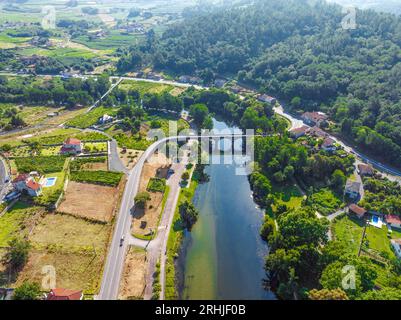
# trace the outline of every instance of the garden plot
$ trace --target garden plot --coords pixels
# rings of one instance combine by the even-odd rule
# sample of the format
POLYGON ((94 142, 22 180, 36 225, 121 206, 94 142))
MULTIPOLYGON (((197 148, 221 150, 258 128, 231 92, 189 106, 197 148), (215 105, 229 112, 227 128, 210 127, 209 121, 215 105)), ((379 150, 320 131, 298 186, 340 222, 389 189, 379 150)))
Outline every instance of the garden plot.
POLYGON ((70 181, 64 196, 65 200, 61 204, 57 211, 70 214, 103 222, 108 222, 112 219, 119 193, 117 188, 110 187, 91 184, 81 183, 70 181))

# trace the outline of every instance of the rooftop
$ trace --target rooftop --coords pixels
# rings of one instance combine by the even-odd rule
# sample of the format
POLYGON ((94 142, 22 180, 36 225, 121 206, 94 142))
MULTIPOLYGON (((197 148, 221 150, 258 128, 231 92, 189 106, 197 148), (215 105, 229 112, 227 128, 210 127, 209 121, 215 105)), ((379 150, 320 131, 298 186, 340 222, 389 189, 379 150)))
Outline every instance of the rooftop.
POLYGON ((56 288, 51 290, 47 297, 47 300, 81 300, 82 296, 82 291, 65 289, 60 288, 56 288))
POLYGON ((73 145, 80 145, 81 143, 82 142, 78 139, 74 138, 67 138, 69 139, 65 140, 64 144, 73 145))

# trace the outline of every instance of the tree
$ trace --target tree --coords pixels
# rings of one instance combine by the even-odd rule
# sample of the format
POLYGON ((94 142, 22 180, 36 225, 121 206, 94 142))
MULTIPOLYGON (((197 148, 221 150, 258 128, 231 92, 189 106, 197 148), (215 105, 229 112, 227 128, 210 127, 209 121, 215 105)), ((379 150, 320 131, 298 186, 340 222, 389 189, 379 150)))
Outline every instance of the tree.
POLYGON ((340 192, 341 191, 342 191, 345 185, 347 179, 345 175, 341 170, 338 169, 334 171, 331 178, 331 183, 334 189, 340 192))
POLYGON ((137 207, 141 209, 145 209, 147 203, 151 198, 149 194, 150 193, 145 192, 141 192, 140 194, 139 192, 135 198, 135 203, 137 207))
POLYGON ((16 238, 14 239, 13 239, 9 242, 7 251, 4 258, 5 263, 9 265, 12 268, 18 270, 22 268, 28 260, 28 256, 30 247, 30 243, 27 241, 22 239, 16 238))
POLYGON ((200 213, 198 211, 193 204, 188 201, 185 201, 179 205, 179 211, 184 227, 191 231, 191 230, 193 226, 196 222, 200 213))
POLYGON ((324 289, 320 290, 314 289, 310 291, 309 291, 308 295, 310 300, 349 300, 347 295, 342 289, 338 288, 337 289, 327 290, 329 289, 324 289))
POLYGON ((209 113, 209 111, 206 105, 204 104, 195 104, 190 107, 189 115, 193 118, 194 122, 198 127, 199 128, 203 128, 203 125, 209 113))
POLYGON ((40 298, 41 292, 39 284, 35 283, 27 282, 23 282, 23 284, 16 288, 14 292, 13 299, 16 300, 36 300, 40 298))
POLYGON ((185 171, 182 175, 182 179, 185 181, 187 181, 190 177, 190 175, 188 171, 185 171))
POLYGON ((275 234, 276 228, 275 221, 271 218, 268 215, 267 217, 266 215, 265 220, 262 226, 261 231, 260 233, 263 240, 268 241, 269 237, 273 236, 275 234))

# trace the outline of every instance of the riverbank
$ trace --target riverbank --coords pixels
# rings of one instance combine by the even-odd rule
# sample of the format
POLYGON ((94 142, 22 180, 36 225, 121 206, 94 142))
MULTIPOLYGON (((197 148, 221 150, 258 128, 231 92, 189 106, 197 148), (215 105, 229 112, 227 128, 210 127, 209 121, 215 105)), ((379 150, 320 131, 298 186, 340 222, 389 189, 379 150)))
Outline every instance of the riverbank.
POLYGON ((177 290, 176 281, 177 276, 176 267, 177 258, 180 256, 182 240, 184 235, 184 229, 180 221, 179 206, 186 201, 192 202, 194 195, 199 183, 197 176, 194 174, 190 182, 189 188, 185 188, 181 189, 179 197, 175 211, 173 219, 172 227, 168 237, 167 248, 167 254, 165 278, 165 300, 173 300, 178 299, 179 294, 177 290))

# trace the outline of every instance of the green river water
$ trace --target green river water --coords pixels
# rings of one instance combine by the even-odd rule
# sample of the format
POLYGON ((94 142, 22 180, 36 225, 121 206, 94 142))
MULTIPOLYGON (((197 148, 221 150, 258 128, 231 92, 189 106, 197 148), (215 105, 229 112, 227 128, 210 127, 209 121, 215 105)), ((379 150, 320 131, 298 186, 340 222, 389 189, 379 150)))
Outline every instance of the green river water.
MULTIPOLYGON (((269 247, 260 239, 259 232, 263 218, 263 212, 254 203, 247 176, 236 175, 235 165, 214 164, 206 167, 206 172, 210 178, 209 182, 199 185, 195 195, 194 202, 200 212, 199 220, 190 232, 186 233, 183 245, 184 250, 183 259, 181 263, 182 272, 181 299, 274 299, 274 295, 270 292, 264 290, 262 281, 265 276, 263 265, 269 247)), ((215 121, 215 128, 222 128, 226 127, 224 123, 215 121)))

